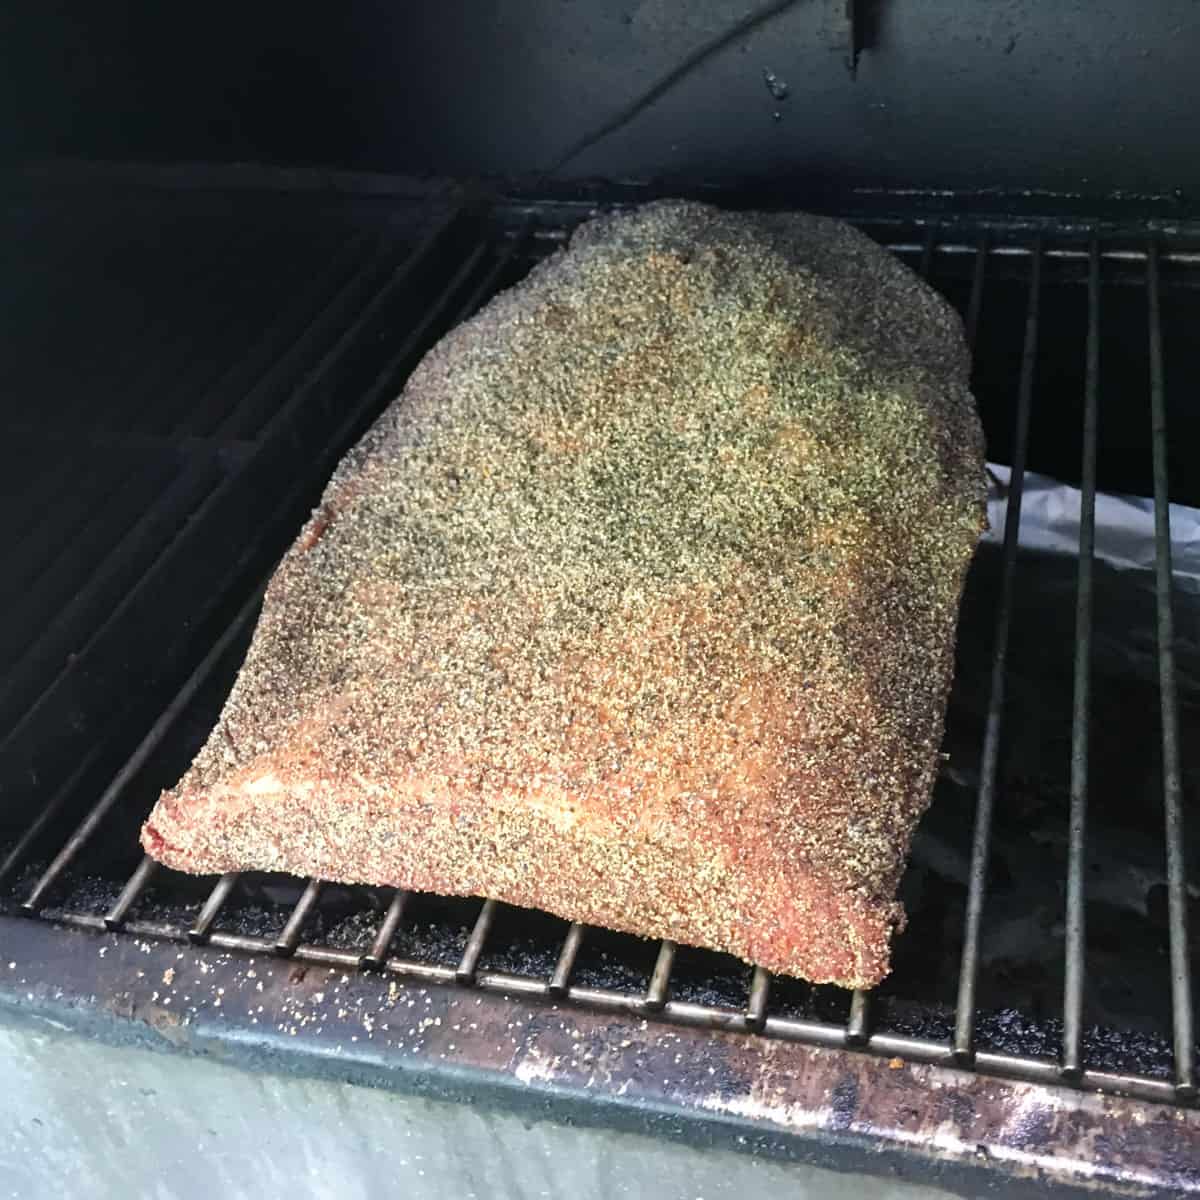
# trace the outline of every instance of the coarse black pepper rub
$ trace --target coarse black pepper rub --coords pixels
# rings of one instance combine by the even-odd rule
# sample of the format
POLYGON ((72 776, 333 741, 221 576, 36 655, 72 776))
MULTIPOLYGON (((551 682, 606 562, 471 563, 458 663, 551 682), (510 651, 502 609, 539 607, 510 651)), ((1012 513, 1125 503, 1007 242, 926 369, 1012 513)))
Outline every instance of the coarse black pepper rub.
POLYGON ((397 400, 337 469, 324 499, 273 579, 248 657, 215 731, 180 784, 163 796, 142 832, 145 849, 170 866, 199 872, 258 869, 498 898, 592 923, 729 951, 776 971, 862 987, 886 974, 890 934, 903 915, 893 899, 911 836, 934 782, 962 582, 985 517, 982 435, 968 386, 968 354, 953 310, 898 261, 841 222, 798 214, 730 214, 699 204, 663 202, 582 225, 569 244, 432 349, 397 400))

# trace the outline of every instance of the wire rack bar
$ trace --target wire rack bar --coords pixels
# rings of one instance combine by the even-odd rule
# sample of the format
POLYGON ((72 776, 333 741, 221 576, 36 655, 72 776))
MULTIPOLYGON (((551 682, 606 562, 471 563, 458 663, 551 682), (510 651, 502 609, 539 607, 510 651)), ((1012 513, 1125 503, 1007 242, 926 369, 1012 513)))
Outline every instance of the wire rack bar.
POLYGON ((1085 867, 1093 591, 1099 368, 1100 264, 1099 244, 1093 239, 1089 264, 1085 391, 1074 675, 1065 949, 1062 1064, 1067 1074, 1077 1076, 1082 1069, 1081 1046, 1085 967, 1085 867))
POLYGON ((1147 248, 1147 289, 1149 329, 1152 436, 1155 513, 1157 630, 1162 732, 1168 909, 1175 1072, 1175 1083, 1180 1095, 1195 1095, 1194 1024, 1187 925, 1187 898, 1183 824, 1183 790, 1178 727, 1179 715, 1176 676, 1174 627, 1171 593, 1172 581, 1165 388, 1160 307, 1158 246, 1152 241, 1147 248))
POLYGON ((761 1032, 766 1020, 770 993, 771 974, 760 966, 756 966, 753 973, 747 1006, 746 1019, 748 1027, 755 1032, 761 1032))
POLYGON ((919 272, 923 279, 929 279, 932 269, 937 237, 937 228, 931 224, 926 229, 921 251, 921 256, 919 266, 919 272))
POLYGON ((870 1030, 870 992, 855 990, 852 994, 850 1010, 847 1021, 846 1032, 847 1044, 855 1046, 863 1045, 867 1042, 870 1030))
POLYGON ((194 923, 188 931, 188 939, 197 945, 206 941, 216 919, 239 880, 239 873, 230 872, 221 876, 211 891, 194 923))
POLYGON ((393 897, 375 936, 370 949, 363 957, 363 961, 366 966, 378 968, 385 963, 388 950, 402 921, 411 893, 406 890, 398 890, 393 897))
POLYGON ((991 685, 980 771, 980 779, 971 860, 963 946, 955 1017, 954 1048, 957 1058, 968 1062, 973 1052, 981 925, 985 894, 1004 705, 1008 650, 1025 465, 1037 348, 1041 278, 1041 243, 1038 239, 1032 259, 1018 398, 1018 406, 1003 548, 1003 570, 992 657, 991 685))
POLYGON ((965 330, 968 347, 972 352, 975 346, 983 297, 989 249, 989 241, 985 232, 980 237, 975 247, 975 258, 972 277, 972 283, 965 325, 965 330))
POLYGON ((645 999, 646 1007, 653 1011, 663 1008, 666 1003, 670 984, 670 977, 673 967, 676 950, 676 942, 664 939, 661 943, 657 958, 645 999))
POLYGON ((158 863, 146 854, 122 890, 119 896, 104 917, 104 923, 108 929, 113 930, 120 928, 130 911, 158 868, 158 863))
POLYGON ((322 885, 320 880, 310 879, 288 918, 283 929, 273 944, 273 949, 276 954, 285 957, 292 955, 299 943, 301 933, 314 908, 320 895, 322 885))
POLYGON ((478 963, 494 921, 497 905, 494 899, 486 899, 481 908, 460 960, 456 973, 456 979, 461 984, 469 985, 474 984, 478 963))
POLYGON ((577 921, 569 926, 549 984, 550 993, 557 996, 566 994, 576 960, 586 932, 586 927, 577 921))

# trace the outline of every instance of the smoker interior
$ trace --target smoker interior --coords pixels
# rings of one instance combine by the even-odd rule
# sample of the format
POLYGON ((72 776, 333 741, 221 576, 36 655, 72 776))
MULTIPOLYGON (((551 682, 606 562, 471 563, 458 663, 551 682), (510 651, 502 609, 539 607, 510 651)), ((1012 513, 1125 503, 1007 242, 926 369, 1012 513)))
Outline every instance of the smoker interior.
MULTIPOLYGON (((642 198, 636 193, 470 198, 450 187, 396 181, 377 191, 32 180, 6 193, 0 334, 8 402, 1 420, 8 517, 0 532, 6 622, 0 633, 0 886, 8 915, 449 983, 729 1030, 748 1038, 782 1038, 1186 1104, 1194 1096, 1189 982, 1197 903, 1178 866, 1195 848, 1197 821, 1166 822, 1193 793, 1197 608, 1191 595, 1127 591, 1122 575, 1097 562, 1083 581, 1091 619, 1078 619, 1078 561, 985 546, 972 569, 963 609, 942 776, 902 887, 910 924, 896 942, 894 973, 869 997, 768 976, 726 956, 618 935, 495 904, 258 875, 191 879, 142 859, 136 833, 161 789, 175 782, 210 731, 246 650, 264 580, 317 500, 335 462, 397 393, 420 356, 439 336, 564 243, 572 226, 598 208, 642 198), (1168 610, 1180 637, 1165 661, 1153 639, 1140 668, 1119 652, 1131 610, 1151 632, 1168 610), (991 855, 971 851, 982 797, 991 855), (1164 718, 1180 732, 1164 758, 1164 718)), ((928 278, 962 313, 975 358, 974 382, 991 458, 1106 490, 1200 504, 1200 477, 1190 466, 1196 430, 1200 249, 1181 234, 897 210, 844 213, 928 278), (1172 434, 1154 443, 1152 415, 1172 434)), ((1021 492, 1017 476, 1008 501, 1011 527, 1021 492)))

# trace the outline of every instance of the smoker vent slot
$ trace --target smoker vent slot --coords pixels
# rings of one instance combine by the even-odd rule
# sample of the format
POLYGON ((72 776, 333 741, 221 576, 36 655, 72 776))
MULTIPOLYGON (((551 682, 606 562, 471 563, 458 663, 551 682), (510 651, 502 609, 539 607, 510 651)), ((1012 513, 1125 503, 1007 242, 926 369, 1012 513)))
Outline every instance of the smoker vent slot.
MULTIPOLYGON (((1200 297, 1200 253, 1181 243, 944 222, 864 221, 864 227, 942 289, 959 308, 980 369, 979 394, 991 438, 1012 450, 1005 533, 990 613, 990 678, 977 727, 974 825, 960 846, 966 882, 925 900, 963 937, 947 1000, 941 982, 907 969, 901 934, 896 974, 875 995, 832 993, 665 941, 656 944, 483 902, 231 874, 198 884, 138 856, 136 832, 151 802, 198 748, 245 645, 270 570, 336 462, 436 338, 560 245, 586 206, 501 205, 484 220, 442 196, 423 208, 410 199, 350 211, 324 201, 288 217, 268 256, 237 275, 238 256, 260 242, 263 225, 220 225, 210 204, 192 224, 151 203, 162 238, 173 228, 203 232, 179 252, 178 275, 192 281, 192 315, 209 341, 182 336, 175 310, 140 312, 136 340, 106 358, 103 343, 129 327, 129 312, 108 312, 93 328, 77 313, 78 337, 104 380, 134 382, 115 409, 83 412, 78 398, 15 432, 59 454, 43 473, 13 469, 18 504, 9 533, 25 596, 45 596, 45 608, 18 658, 0 734, 0 777, 23 788, 25 820, 11 827, 0 869, 10 908, 45 921, 507 994, 776 1039, 1185 1104, 1195 1099, 1194 1035, 1183 814, 1185 783, 1169 545, 1167 416, 1174 380, 1163 293, 1200 297), (1091 723, 1105 682, 1092 672, 1099 570, 1094 560, 1095 498, 1107 452, 1116 474, 1142 472, 1155 498, 1158 699, 1161 706, 1161 801, 1170 1027, 1155 1065, 1113 1069, 1089 1020, 1089 840, 1098 826, 1091 723), (1055 305, 1071 305, 1080 327, 1082 427, 1069 436, 1082 498, 1071 664, 1069 744, 1064 748, 1062 942, 1053 1011, 997 1013, 982 1002, 997 854, 1020 576, 1031 568, 1019 548, 1023 488, 1045 406, 1064 403, 1042 386, 1055 305), (1145 405, 1147 461, 1134 468, 1103 448, 1106 419, 1102 314, 1118 292, 1145 296, 1148 378, 1121 378, 1123 406, 1145 405), (146 630, 158 660, 150 714, 123 693, 119 647, 156 611, 146 630), (317 253, 283 271, 290 230, 310 230, 317 253), (1009 322, 1015 351, 1007 357, 989 341, 997 321, 1009 322), (96 527, 108 538, 98 556, 74 555, 96 527), (48 728, 61 728, 49 766, 37 749, 48 728), (222 586, 191 609, 185 599, 216 577, 222 586), (77 902, 80 881, 96 877, 93 903, 77 902), (103 469, 127 462, 128 479, 103 469)), ((25 290, 52 299, 56 258, 25 290)), ((1110 1039, 1154 1040, 1145 1030, 1108 1030, 1110 1039)), ((104 229, 123 229, 116 211, 104 215, 104 229)))

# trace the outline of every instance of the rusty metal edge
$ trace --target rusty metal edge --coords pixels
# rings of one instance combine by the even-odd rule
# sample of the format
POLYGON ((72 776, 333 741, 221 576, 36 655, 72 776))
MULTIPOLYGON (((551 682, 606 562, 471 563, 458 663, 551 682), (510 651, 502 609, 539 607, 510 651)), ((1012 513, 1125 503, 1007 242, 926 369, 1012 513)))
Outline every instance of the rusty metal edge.
POLYGON ((44 1018, 101 1040, 211 1056, 248 1069, 322 1077, 476 1104, 491 1104, 541 1119, 610 1127, 937 1185, 969 1196, 1002 1185, 1008 1195, 1200 1195, 1200 1113, 843 1051, 696 1029, 426 982, 104 932, 59 928, 43 921, 0 916, 0 1019, 44 1018))

